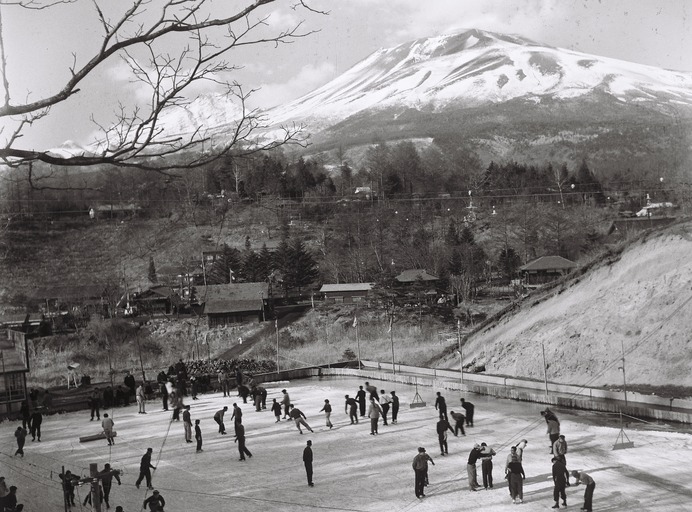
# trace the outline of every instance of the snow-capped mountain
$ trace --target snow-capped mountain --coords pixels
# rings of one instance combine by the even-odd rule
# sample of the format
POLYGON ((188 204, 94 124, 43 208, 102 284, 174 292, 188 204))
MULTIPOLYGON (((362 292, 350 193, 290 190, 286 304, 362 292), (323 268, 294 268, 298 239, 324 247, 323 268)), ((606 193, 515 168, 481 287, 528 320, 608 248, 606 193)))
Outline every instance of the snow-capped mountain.
POLYGON ((311 129, 318 129, 371 109, 405 108, 433 112, 452 107, 465 108, 505 102, 520 98, 532 102, 578 98, 599 91, 625 103, 660 101, 692 107, 692 74, 673 71, 541 45, 526 39, 475 30, 469 30, 461 33, 412 41, 389 49, 380 49, 329 83, 290 103, 270 111, 271 119, 277 123, 300 120, 310 120, 311 129))
POLYGON ((301 121, 312 135, 313 151, 328 151, 338 146, 349 148, 370 145, 376 137, 381 140, 424 139, 469 147, 483 160, 554 161, 574 162, 585 156, 600 170, 652 169, 664 167, 689 168, 691 163, 692 73, 674 71, 542 45, 528 39, 476 30, 468 30, 456 34, 417 40, 387 49, 380 49, 329 83, 294 101, 266 112, 275 126, 301 121))

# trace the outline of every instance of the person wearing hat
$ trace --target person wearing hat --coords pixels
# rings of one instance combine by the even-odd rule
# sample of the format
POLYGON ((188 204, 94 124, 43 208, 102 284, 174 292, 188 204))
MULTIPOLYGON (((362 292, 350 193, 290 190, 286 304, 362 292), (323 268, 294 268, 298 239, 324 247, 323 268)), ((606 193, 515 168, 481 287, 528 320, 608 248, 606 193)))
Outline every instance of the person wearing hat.
POLYGON ((275 423, 279 423, 281 419, 281 404, 275 399, 277 398, 273 398, 272 407, 271 405, 271 410, 274 414, 276 420, 275 423))
POLYGON ((313 479, 313 462, 312 441, 308 439, 306 445, 303 452, 303 460, 306 471, 308 486, 312 487, 314 486, 313 479))
POLYGON ((349 416, 352 424, 358 424, 358 416, 357 410, 359 405, 356 399, 349 397, 349 395, 345 395, 345 411, 349 416))
POLYGON ((324 399, 324 404, 323 408, 318 412, 325 412, 326 426, 331 429, 333 426, 330 420, 330 417, 332 410, 331 406, 328 399, 324 399))
POLYGON ((106 437, 109 446, 114 444, 114 437, 113 432, 114 424, 113 420, 109 417, 108 413, 104 413, 104 418, 102 421, 102 426, 103 432, 106 437))
POLYGON ((512 448, 511 460, 507 465, 507 470, 506 468, 509 484, 510 494, 514 504, 519 504, 523 503, 523 481, 525 478, 525 473, 521 462, 517 453, 517 447, 512 448))
POLYGON ((596 486, 595 482, 587 473, 574 470, 570 473, 576 480, 575 486, 583 483, 586 487, 584 495, 584 505, 580 510, 587 512, 592 512, 592 504, 593 494, 596 486))
POLYGON ((306 421, 306 417, 303 412, 296 408, 295 408, 293 404, 290 404, 290 410, 289 417, 294 420, 296 426, 301 434, 303 433, 301 427, 301 425, 305 426, 312 434, 313 430, 306 421))
POLYGON ((415 475, 414 489, 416 498, 420 498, 425 497, 424 488, 426 483, 428 466, 428 461, 434 465, 435 465, 433 460, 426 452, 425 448, 419 446, 418 450, 418 454, 414 457, 412 465, 415 475))
POLYGON ((140 464, 140 473, 135 485, 138 489, 143 479, 146 479, 147 487, 149 490, 153 489, 151 482, 152 478, 150 469, 156 470, 156 467, 151 464, 151 457, 153 452, 153 448, 148 448, 146 453, 142 456, 140 464))
POLYGON ((148 504, 150 512, 164 512, 165 501, 163 497, 158 490, 154 490, 151 496, 144 501, 142 508, 145 510, 148 504))
POLYGON ((370 418, 371 426, 371 430, 370 435, 378 435, 378 424, 380 416, 382 412, 381 406, 378 401, 371 397, 370 400, 370 405, 368 411, 368 417, 370 418))

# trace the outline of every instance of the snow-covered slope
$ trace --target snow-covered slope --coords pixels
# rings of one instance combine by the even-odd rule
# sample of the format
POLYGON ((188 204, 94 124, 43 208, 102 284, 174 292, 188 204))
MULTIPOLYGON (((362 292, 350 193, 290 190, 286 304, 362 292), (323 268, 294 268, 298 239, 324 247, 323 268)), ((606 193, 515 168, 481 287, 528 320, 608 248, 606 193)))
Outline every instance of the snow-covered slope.
POLYGON ((309 120, 309 128, 315 131, 367 110, 400 107, 430 111, 437 111, 450 107, 470 107, 522 98, 537 102, 547 98, 559 100, 583 96, 595 91, 604 92, 624 102, 647 102, 656 101, 692 106, 692 74, 673 71, 541 45, 525 39, 475 30, 468 30, 457 34, 417 40, 388 49, 380 49, 332 81, 297 100, 269 111, 270 118, 277 124, 300 120, 309 120))

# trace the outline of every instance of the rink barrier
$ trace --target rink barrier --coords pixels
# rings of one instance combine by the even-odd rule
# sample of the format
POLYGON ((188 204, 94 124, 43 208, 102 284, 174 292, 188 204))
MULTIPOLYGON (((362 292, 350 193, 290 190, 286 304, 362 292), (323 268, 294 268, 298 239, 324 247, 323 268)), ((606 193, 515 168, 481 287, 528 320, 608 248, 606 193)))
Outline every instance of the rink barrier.
POLYGON ((546 394, 545 382, 509 377, 480 374, 471 374, 464 372, 462 385, 459 371, 441 370, 395 364, 396 373, 392 373, 392 364, 372 361, 361 361, 363 368, 359 370, 351 368, 321 368, 321 375, 356 377, 458 391, 470 392, 520 401, 542 403, 559 407, 614 413, 621 413, 636 417, 692 424, 692 400, 670 399, 630 392, 627 393, 627 405, 625 405, 624 392, 583 387, 548 382, 548 393, 546 394))

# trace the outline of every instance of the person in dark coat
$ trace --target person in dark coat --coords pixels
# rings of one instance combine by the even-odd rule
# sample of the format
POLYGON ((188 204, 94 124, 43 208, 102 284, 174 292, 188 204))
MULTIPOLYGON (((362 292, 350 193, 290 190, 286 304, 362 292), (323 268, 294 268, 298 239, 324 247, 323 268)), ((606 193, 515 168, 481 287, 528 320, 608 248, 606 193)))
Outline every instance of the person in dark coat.
POLYGON ((219 426, 218 432, 223 435, 227 434, 226 433, 224 422, 224 416, 229 407, 225 406, 223 408, 217 411, 214 415, 214 420, 219 426))
POLYGON ((332 408, 330 404, 328 399, 325 399, 323 408, 318 412, 325 412, 326 424, 327 427, 331 429, 333 426, 330 419, 332 408))
POLYGON ((17 445, 17 449, 14 455, 19 455, 24 456, 23 446, 24 448, 25 440, 27 435, 27 431, 22 426, 18 426, 14 434, 16 438, 17 445))
POLYGON ((357 411, 358 403, 354 398, 350 398, 349 395, 345 395, 345 412, 350 415, 351 424, 358 424, 358 415, 357 411))
POLYGON ((147 487, 150 490, 154 490, 151 484, 152 478, 150 469, 156 470, 156 467, 151 464, 151 459, 153 451, 153 448, 148 448, 146 453, 142 456, 140 464, 140 473, 135 485, 138 489, 143 479, 146 479, 147 487))
POLYGON ((99 473, 100 478, 103 489, 103 500, 106 504, 107 508, 110 508, 109 500, 112 484, 113 477, 115 478, 118 484, 121 485, 121 479, 120 481, 119 471, 111 468, 110 464, 106 463, 102 472, 99 473))
POLYGON ((16 486, 10 486, 9 490, 9 494, 4 498, 3 503, 4 510, 7 512, 21 512, 25 506, 22 504, 18 504, 17 498, 16 494, 17 488, 16 486))
POLYGON ((424 488, 426 484, 428 465, 428 461, 435 465, 435 464, 431 457, 426 452, 424 447, 418 447, 418 454, 414 457, 412 465, 415 475, 414 491, 417 498, 425 497, 424 488))
POLYGON ((461 405, 465 411, 466 421, 466 425, 470 427, 474 427, 474 413, 475 407, 472 403, 467 401, 463 398, 460 399, 461 405))
POLYGON ((492 476, 493 466, 492 457, 497 453, 484 442, 481 445, 481 457, 482 475, 485 489, 493 489, 493 474, 492 476))
POLYGON ((165 500, 160 494, 158 490, 154 490, 151 496, 144 500, 142 508, 146 510, 147 504, 148 505, 150 512, 163 512, 165 504, 165 500))
MULTIPOLYGON (((127 394, 130 396, 134 396, 135 395, 136 385, 135 379, 133 375, 128 371, 127 370, 126 375, 124 378, 124 383, 128 390, 127 394)), ((127 404, 126 405, 130 404, 129 403, 129 399, 127 404)))
POLYGON ((101 401, 100 394, 97 387, 95 388, 89 398, 89 402, 91 417, 90 421, 94 421, 94 415, 96 415, 97 420, 100 420, 100 399, 101 401))
POLYGON ((303 454, 303 460, 307 476, 308 486, 312 487, 314 486, 313 479, 313 460, 312 441, 307 439, 307 445, 304 449, 303 454))
POLYGON ((521 462, 516 454, 513 454, 511 460, 507 465, 507 469, 510 493, 515 504, 523 503, 523 481, 525 478, 524 470, 521 462))
POLYGON ((203 444, 202 434, 200 426, 200 420, 198 419, 196 420, 195 421, 195 438, 197 443, 196 450, 197 453, 202 452, 202 442, 203 444))
POLYGON ((397 396, 395 391, 390 391, 391 397, 391 401, 392 423, 397 425, 397 421, 400 403, 399 405, 399 397, 397 396))
POLYGON ((41 442, 41 426, 43 419, 42 413, 38 410, 34 410, 31 417, 31 429, 32 441, 38 440, 38 442, 41 442))
POLYGON ((70 470, 68 470, 63 474, 62 472, 58 475, 62 482, 65 503, 68 508, 75 506, 75 493, 74 488, 79 480, 78 476, 72 474, 70 470))
POLYGON ((379 403, 379 395, 376 387, 372 385, 369 384, 369 382, 365 382, 365 389, 367 393, 369 393, 370 397, 379 403))
POLYGON ((435 404, 435 409, 439 411, 439 418, 442 419, 448 420, 447 413, 446 399, 442 395, 440 391, 436 393, 437 396, 435 404))
POLYGON ((454 421, 454 433, 456 437, 461 430, 461 434, 465 436, 464 423, 465 417, 462 413, 458 413, 454 411, 450 411, 450 415, 454 421))
POLYGON ((21 404, 20 411, 22 419, 22 427, 25 429, 31 429, 31 413, 29 405, 27 400, 23 400, 21 404))
POLYGON ((163 412, 164 411, 168 411, 168 402, 169 396, 168 389, 166 385, 166 381, 160 383, 160 391, 162 399, 163 412))
POLYGON ((281 419, 281 405, 274 397, 271 409, 272 413, 273 412, 276 419, 275 423, 279 423, 281 419))
POLYGON ((479 486, 477 479, 477 469, 476 464, 481 455, 482 450, 480 444, 475 444, 469 455, 467 463, 467 471, 469 487, 471 491, 476 491, 479 486))
POLYGON ((440 418, 436 426, 436 430, 438 435, 438 439, 442 456, 448 454, 447 431, 448 430, 454 433, 454 431, 446 419, 440 418))
POLYGON ((235 441, 238 445, 239 456, 240 455, 239 461, 245 461, 245 455, 251 458, 252 456, 251 452, 247 448, 245 444, 245 427, 241 424, 236 424, 236 432, 235 441))
POLYGON ((552 509, 559 509, 559 499, 562 498, 562 503, 564 507, 567 507, 566 498, 566 480, 565 473, 566 469, 562 460, 557 457, 553 457, 552 460, 553 465, 552 468, 552 476, 554 484, 553 496, 555 503, 552 509))
POLYGON ((360 411, 360 417, 364 417, 366 413, 366 393, 362 386, 359 386, 359 390, 356 395, 356 398, 358 402, 360 411))
POLYGON ((282 389, 282 393, 283 395, 281 403, 282 403, 284 410, 284 414, 282 418, 283 419, 290 419, 289 413, 290 411, 290 398, 288 393, 286 389, 282 389))
POLYGON ((236 404, 238 403, 233 403, 233 413, 231 417, 232 420, 234 420, 234 429, 238 429, 237 428, 238 425, 242 424, 242 417, 243 413, 241 408, 236 404))
POLYGON ((114 398, 114 394, 112 388, 109 386, 107 386, 104 391, 103 394, 103 405, 104 409, 111 409, 113 405, 114 398))

